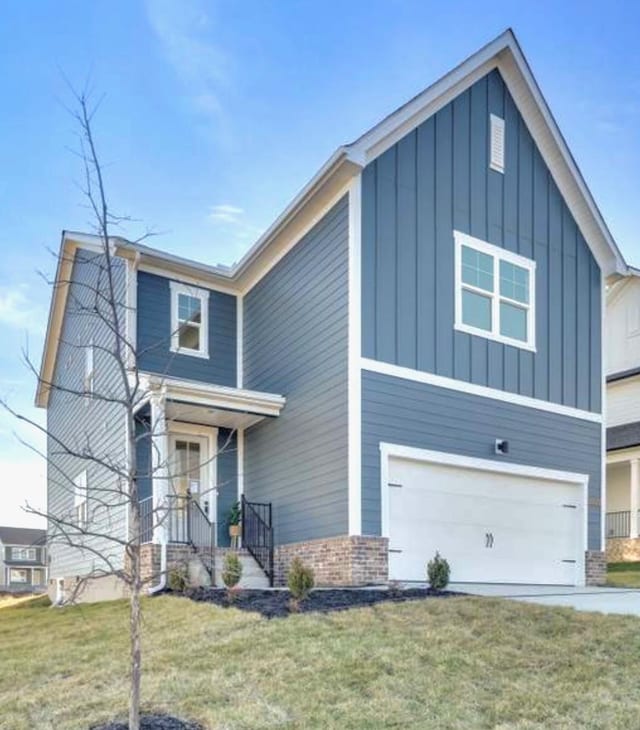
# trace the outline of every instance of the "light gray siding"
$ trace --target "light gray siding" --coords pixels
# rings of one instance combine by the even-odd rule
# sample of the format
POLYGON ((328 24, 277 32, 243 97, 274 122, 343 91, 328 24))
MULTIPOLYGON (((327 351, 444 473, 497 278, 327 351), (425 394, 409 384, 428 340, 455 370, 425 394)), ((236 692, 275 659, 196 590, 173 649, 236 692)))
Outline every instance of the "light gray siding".
POLYGON ((246 432, 245 493, 249 499, 273 503, 276 542, 285 543, 347 533, 347 318, 348 256, 348 203, 345 196, 244 298, 244 387, 283 394, 288 400, 280 417, 259 423, 246 432))
POLYGON ((486 398, 370 372, 363 372, 362 389, 362 506, 364 534, 380 535, 380 441, 483 458, 589 474, 589 545, 593 550, 600 547, 601 430, 600 424, 486 398), (509 455, 497 457, 493 449, 496 438, 508 439, 509 455))
POLYGON ((362 185, 362 349, 365 357, 596 412, 601 410, 600 271, 539 152, 497 69, 484 77, 365 168, 362 185), (454 228, 536 261, 536 354, 454 330, 454 228), (488 121, 490 112, 505 118, 505 175, 488 169, 488 121))
MULTIPOLYGON (((74 478, 87 469, 89 490, 88 509, 92 531, 114 535, 121 540, 125 533, 125 508, 112 491, 117 487, 116 477, 110 470, 91 461, 63 452, 67 449, 81 453, 91 452, 97 459, 107 458, 122 466, 125 462, 124 411, 121 406, 64 392, 54 387, 51 391, 47 413, 48 438, 48 512, 68 519, 74 513, 74 478)), ((85 348, 92 340, 95 345, 95 392, 104 395, 120 396, 122 385, 116 360, 111 354, 114 350, 114 339, 109 327, 91 312, 96 300, 95 289, 107 294, 103 256, 80 249, 76 254, 53 380, 60 387, 77 391, 83 388, 85 369, 85 348)), ((51 560, 50 577, 56 577, 85 574, 107 567, 94 552, 68 546, 50 523, 48 528, 51 560)), ((111 540, 86 537, 86 546, 109 558, 113 567, 122 567, 124 550, 111 540)), ((114 274, 118 301, 124 302, 125 270, 123 260, 114 259, 114 274)), ((124 318, 124 307, 120 306, 118 315, 124 318)))
POLYGON ((137 320, 138 346, 138 365, 141 370, 179 378, 236 387, 236 350, 237 328, 236 321, 236 297, 222 292, 210 290, 208 319, 209 325, 209 359, 171 352, 171 306, 170 279, 145 272, 139 272, 137 285, 138 297, 137 320))

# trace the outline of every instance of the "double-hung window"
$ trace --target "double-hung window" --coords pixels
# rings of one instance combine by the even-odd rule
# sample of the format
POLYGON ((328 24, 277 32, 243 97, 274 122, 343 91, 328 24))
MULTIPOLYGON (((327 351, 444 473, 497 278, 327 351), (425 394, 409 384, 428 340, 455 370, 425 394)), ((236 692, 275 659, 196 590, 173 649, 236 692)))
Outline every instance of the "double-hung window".
POLYGON ((209 354, 208 329, 208 303, 209 293, 208 291, 171 281, 171 351, 176 353, 208 358, 209 354))
POLYGON ((535 262, 527 258, 454 230, 455 248, 455 326, 458 330, 522 348, 535 351, 535 262))
POLYGON ((36 549, 34 548, 13 547, 11 550, 11 556, 13 560, 36 561, 36 549))
POLYGON ((88 521, 88 489, 87 472, 86 470, 77 475, 74 481, 74 518, 76 526, 82 529, 86 528, 88 521))

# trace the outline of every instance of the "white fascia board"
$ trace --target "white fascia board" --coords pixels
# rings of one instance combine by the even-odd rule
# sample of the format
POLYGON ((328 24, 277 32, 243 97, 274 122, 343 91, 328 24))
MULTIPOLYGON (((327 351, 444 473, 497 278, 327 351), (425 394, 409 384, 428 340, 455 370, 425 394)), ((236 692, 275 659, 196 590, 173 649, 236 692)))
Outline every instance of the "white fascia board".
POLYGON ((538 147, 578 225, 605 276, 627 273, 627 265, 609 231, 554 119, 512 31, 507 30, 405 105, 390 115, 347 148, 349 157, 363 165, 368 164, 477 81, 495 68, 499 70, 538 147))
POLYGON ((146 373, 141 374, 141 380, 150 391, 161 390, 166 398, 178 400, 189 403, 238 411, 255 413, 274 417, 279 416, 282 409, 286 403, 286 398, 280 395, 250 390, 164 377, 146 373))

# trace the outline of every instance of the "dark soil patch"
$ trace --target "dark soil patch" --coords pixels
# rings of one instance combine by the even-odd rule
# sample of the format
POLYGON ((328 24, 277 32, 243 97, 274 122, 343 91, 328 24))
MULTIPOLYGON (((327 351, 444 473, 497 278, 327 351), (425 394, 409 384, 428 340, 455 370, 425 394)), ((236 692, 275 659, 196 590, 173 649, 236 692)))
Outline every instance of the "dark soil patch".
MULTIPOLYGON (((373 589, 330 589, 313 591, 307 599, 300 604, 297 613, 320 612, 325 613, 359 607, 370 606, 383 602, 401 603, 408 601, 450 597, 463 594, 450 591, 436 591, 430 588, 411 588, 399 591, 373 589)), ((245 611, 258 612, 267 618, 285 617, 297 611, 292 610, 290 592, 285 590, 241 590, 236 592, 233 601, 230 601, 226 590, 217 588, 197 588, 187 591, 186 595, 194 601, 209 602, 224 607, 234 607, 245 611)))
MULTIPOLYGON (((142 716, 140 726, 141 730, 204 730, 202 725, 163 714, 147 714, 142 716)), ((122 723, 113 722, 109 723, 91 726, 88 730, 128 730, 128 723, 122 723)))

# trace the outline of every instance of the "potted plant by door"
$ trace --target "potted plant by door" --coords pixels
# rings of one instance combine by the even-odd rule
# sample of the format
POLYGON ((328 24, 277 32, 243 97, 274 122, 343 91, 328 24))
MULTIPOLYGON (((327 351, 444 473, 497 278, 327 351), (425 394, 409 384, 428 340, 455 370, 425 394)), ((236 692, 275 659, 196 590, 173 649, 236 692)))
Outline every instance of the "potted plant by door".
POLYGON ((229 534, 231 542, 231 547, 237 548, 241 531, 241 512, 240 503, 236 502, 229 511, 227 517, 227 522, 229 526, 229 534))

